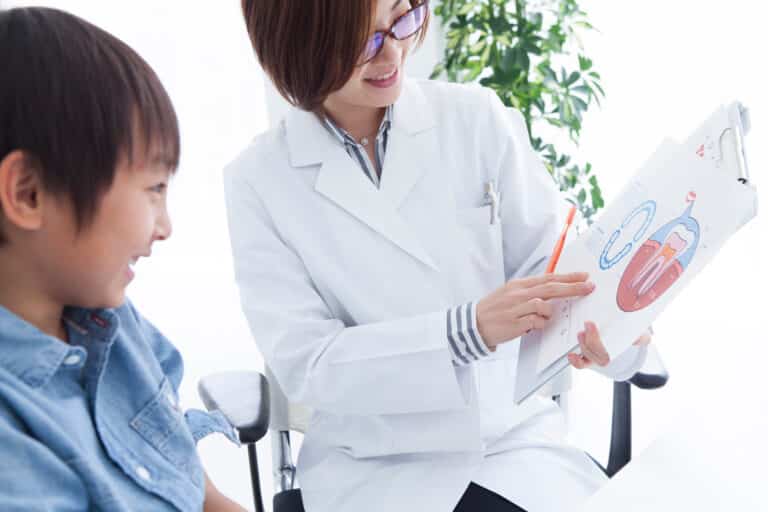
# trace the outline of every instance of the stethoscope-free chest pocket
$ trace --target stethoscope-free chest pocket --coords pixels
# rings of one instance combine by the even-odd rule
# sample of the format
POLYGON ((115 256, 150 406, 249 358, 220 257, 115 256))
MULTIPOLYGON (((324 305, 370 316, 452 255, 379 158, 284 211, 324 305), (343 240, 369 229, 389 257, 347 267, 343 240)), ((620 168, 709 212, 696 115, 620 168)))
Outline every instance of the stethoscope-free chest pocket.
POLYGON ((479 279, 483 291, 489 291, 504 283, 504 275, 501 222, 498 218, 491 223, 492 213, 497 214, 492 209, 491 204, 478 207, 461 209, 457 210, 457 224, 462 235, 458 243, 463 246, 456 249, 466 252, 469 264, 468 272, 472 273, 479 279))
POLYGON ((139 412, 133 419, 130 424, 146 441, 166 459, 181 470, 187 473, 197 466, 196 461, 196 447, 192 435, 187 426, 183 413, 179 407, 175 393, 169 380, 164 377, 157 393, 139 412))

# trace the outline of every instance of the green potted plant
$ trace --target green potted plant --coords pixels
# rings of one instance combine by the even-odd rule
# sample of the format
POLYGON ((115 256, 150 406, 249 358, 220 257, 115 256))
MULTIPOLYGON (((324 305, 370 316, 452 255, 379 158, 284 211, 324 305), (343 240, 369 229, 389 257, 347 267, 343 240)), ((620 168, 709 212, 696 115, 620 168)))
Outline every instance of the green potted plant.
POLYGON ((580 36, 582 31, 595 30, 575 0, 442 0, 435 8, 436 15, 441 18, 446 34, 445 53, 432 74, 432 78, 441 77, 458 82, 477 82, 494 89, 505 105, 519 109, 525 118, 533 148, 540 154, 547 168, 562 190, 567 192, 578 206, 585 219, 589 220, 604 204, 598 181, 589 162, 578 163, 570 154, 578 145, 584 114, 604 96, 600 75, 593 67, 592 60, 585 55, 580 36))

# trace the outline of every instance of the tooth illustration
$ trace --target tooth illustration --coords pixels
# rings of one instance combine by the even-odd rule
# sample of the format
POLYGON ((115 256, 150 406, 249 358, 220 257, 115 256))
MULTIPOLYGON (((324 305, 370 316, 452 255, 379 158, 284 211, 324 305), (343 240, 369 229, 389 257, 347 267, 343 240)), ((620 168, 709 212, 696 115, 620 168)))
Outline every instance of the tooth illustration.
MULTIPOLYGON (((660 248, 656 250, 645 265, 638 273, 633 281, 631 282, 630 287, 637 290, 637 295, 643 295, 657 282, 659 278, 670 266, 674 264, 676 255, 681 254, 690 243, 685 237, 685 233, 681 234, 678 230, 683 231, 687 231, 683 226, 677 226, 660 248)), ((694 238, 695 234, 690 234, 690 238, 694 238)))
POLYGON ((690 192, 685 200, 690 203, 684 213, 658 230, 639 248, 624 271, 617 290, 617 302, 620 309, 629 312, 645 308, 656 300, 678 280, 694 256, 699 240, 700 234, 698 222, 691 215, 696 195, 690 192))

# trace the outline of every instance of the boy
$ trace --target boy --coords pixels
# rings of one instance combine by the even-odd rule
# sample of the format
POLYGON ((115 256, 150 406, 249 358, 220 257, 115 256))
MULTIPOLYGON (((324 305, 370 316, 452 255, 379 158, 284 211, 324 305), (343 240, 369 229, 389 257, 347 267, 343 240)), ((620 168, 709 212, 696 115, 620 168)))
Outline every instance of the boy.
POLYGON ((175 348, 124 299, 125 288, 134 276, 132 267, 139 258, 149 256, 153 243, 170 237, 171 226, 166 207, 167 183, 179 160, 178 123, 170 100, 152 69, 124 43, 82 19, 54 9, 30 8, 0 11, 0 440, 0 506, 4 511, 65 510, 201 510, 244 510, 224 497, 207 480, 195 451, 195 442, 214 430, 233 436, 223 417, 198 411, 180 412, 176 394, 182 375, 182 360, 175 348))

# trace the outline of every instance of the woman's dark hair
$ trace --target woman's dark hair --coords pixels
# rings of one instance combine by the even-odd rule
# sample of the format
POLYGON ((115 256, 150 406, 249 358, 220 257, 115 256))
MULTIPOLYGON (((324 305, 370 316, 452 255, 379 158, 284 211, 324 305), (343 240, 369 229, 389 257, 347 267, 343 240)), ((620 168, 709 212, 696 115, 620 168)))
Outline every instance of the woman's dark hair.
POLYGON ((145 61, 126 44, 103 30, 76 16, 51 8, 19 8, 0 11, 0 162, 12 151, 22 151, 30 165, 39 173, 43 185, 49 192, 70 197, 79 228, 90 222, 95 214, 101 197, 111 185, 117 168, 122 159, 148 156, 149 151, 160 151, 169 169, 174 171, 178 165, 180 149, 178 121, 170 99, 155 73, 145 61), (139 149, 147 154, 137 155, 139 149))
MULTIPOLYGON (((242 0, 243 13, 251 42, 261 66, 271 79, 279 93, 291 104, 307 111, 316 111, 329 95, 342 87, 352 75, 370 34, 373 14, 377 6, 377 0, 242 0)), ((420 35, 419 42, 423 41, 429 21, 428 16, 420 35)), ((423 2, 419 0, 410 0, 412 6, 423 2)))

